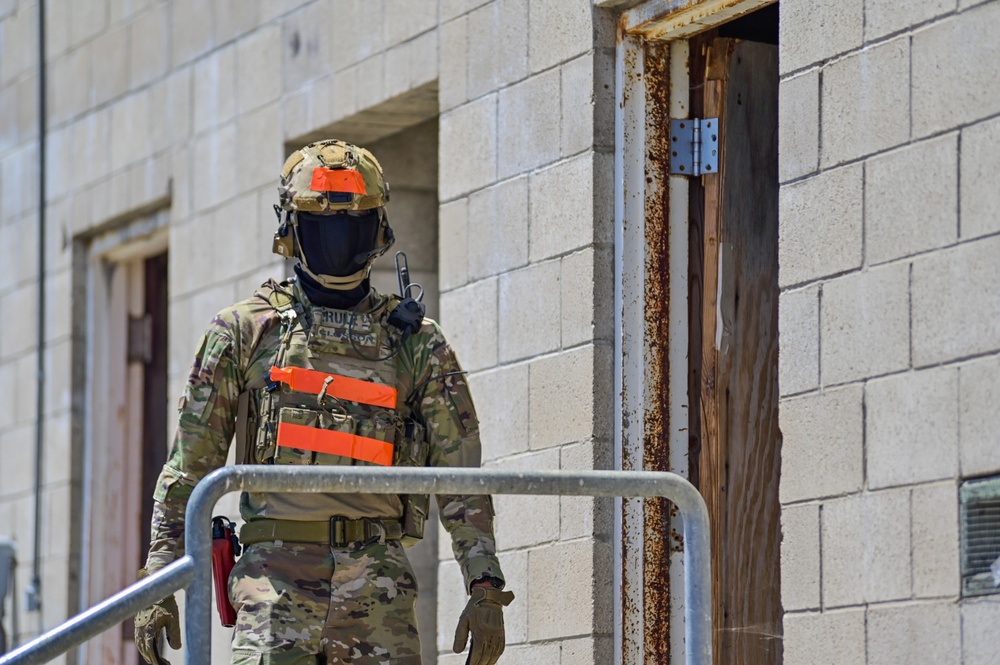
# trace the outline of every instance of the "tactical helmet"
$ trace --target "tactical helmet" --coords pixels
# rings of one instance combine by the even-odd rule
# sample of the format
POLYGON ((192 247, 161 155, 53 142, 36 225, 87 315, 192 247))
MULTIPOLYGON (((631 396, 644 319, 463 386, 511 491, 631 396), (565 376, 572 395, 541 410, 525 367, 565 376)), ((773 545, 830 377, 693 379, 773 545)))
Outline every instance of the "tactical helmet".
POLYGON ((305 271, 325 287, 339 289, 353 289, 368 276, 372 263, 392 245, 394 238, 383 208, 389 199, 389 186, 384 180, 381 166, 372 153, 365 149, 336 139, 327 139, 311 143, 290 155, 281 171, 278 189, 280 203, 275 206, 280 226, 274 237, 273 252, 287 258, 297 258, 305 271), (319 275, 310 270, 304 253, 301 248, 297 217, 299 212, 317 215, 331 215, 376 209, 380 222, 376 247, 366 258, 364 268, 348 276, 319 275))

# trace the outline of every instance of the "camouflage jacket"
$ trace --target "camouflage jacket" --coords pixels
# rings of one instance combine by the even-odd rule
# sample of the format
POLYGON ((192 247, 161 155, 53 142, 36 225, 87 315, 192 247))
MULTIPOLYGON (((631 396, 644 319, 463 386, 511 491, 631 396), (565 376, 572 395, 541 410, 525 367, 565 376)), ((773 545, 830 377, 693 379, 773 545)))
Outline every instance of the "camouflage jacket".
MULTIPOLYGON (((235 430, 239 395, 251 385, 262 385, 276 355, 280 340, 280 316, 259 291, 255 296, 218 312, 202 338, 179 406, 179 421, 168 459, 158 479, 154 497, 151 543, 146 568, 153 571, 183 555, 183 534, 186 503, 195 484, 212 471, 224 465, 235 430)), ((462 369, 437 323, 426 318, 418 332, 410 336, 394 360, 397 364, 398 410, 402 416, 414 416, 426 425, 431 466, 464 467, 480 465, 480 444, 478 422, 467 383, 462 375, 433 378, 462 369)), ((504 579, 495 554, 492 501, 489 496, 437 496, 440 518, 452 538, 454 552, 468 584, 484 575, 504 579)), ((314 520, 336 515, 398 518, 402 507, 397 495, 330 494, 312 495, 302 504, 311 506, 309 512, 294 513, 296 494, 270 504, 266 493, 249 493, 241 498, 241 514, 246 521, 260 517, 314 520), (316 506, 317 495, 325 505, 316 506)), ((293 281, 278 285, 270 281, 263 289, 282 288, 291 291, 309 318, 317 308, 310 305, 299 285, 293 281)), ((359 310, 360 314, 384 307, 388 297, 376 293, 359 310)))

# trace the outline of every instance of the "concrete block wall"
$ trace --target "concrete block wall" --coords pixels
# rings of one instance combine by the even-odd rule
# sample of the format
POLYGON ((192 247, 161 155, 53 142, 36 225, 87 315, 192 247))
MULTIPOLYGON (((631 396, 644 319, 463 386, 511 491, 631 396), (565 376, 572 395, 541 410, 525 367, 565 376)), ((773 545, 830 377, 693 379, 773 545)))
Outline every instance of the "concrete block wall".
MULTIPOLYGON (((71 604, 67 542, 55 517, 73 515, 70 487, 80 474, 71 458, 71 404, 85 388, 73 385, 71 342, 86 322, 72 316, 87 288, 73 268, 75 252, 93 233, 166 207, 169 211, 170 282, 169 401, 175 404, 197 340, 216 309, 249 295, 266 277, 286 275, 290 267, 270 253, 276 174, 289 146, 320 134, 363 131, 368 110, 436 88, 440 118, 404 103, 396 109, 401 127, 428 121, 439 126, 439 138, 414 143, 438 155, 440 166, 425 173, 411 163, 400 196, 399 228, 423 225, 427 216, 438 215, 439 240, 409 248, 433 299, 440 288, 440 318, 467 369, 483 423, 485 464, 513 468, 592 468, 610 465, 611 281, 611 42, 595 49, 594 34, 613 35, 609 20, 585 0, 553 5, 516 0, 222 0, 216 1, 90 0, 47 13, 48 108, 46 394, 42 613, 31 613, 19 602, 20 642, 63 621, 71 604)), ((0 409, 0 535, 17 539, 19 594, 27 587, 31 555, 35 340, 37 288, 37 0, 2 0, 0 4, 0 310, 0 376, 18 388, 0 409)), ((609 505, 583 499, 549 500, 542 520, 535 501, 500 498, 497 528, 505 570, 518 599, 508 613, 510 661, 543 656, 566 663, 609 662, 610 599, 595 596, 590 580, 610 585, 609 505)), ((450 654, 452 632, 463 602, 446 536, 439 554, 440 635, 423 637, 450 654)), ((447 654, 439 662, 461 662, 447 654)))
POLYGON ((780 421, 784 438, 781 485, 785 664, 938 662, 991 663, 1000 649, 994 623, 1000 611, 1000 597, 965 601, 959 599, 958 484, 965 478, 1000 473, 995 399, 1000 378, 1000 296, 997 159, 1000 142, 1000 101, 996 63, 1000 50, 991 32, 1000 22, 1000 2, 854 0, 836 3, 781 1, 780 86, 780 421))
MULTIPOLYGON (((495 0, 442 5, 440 35, 440 277, 442 321, 467 370, 481 420, 485 466, 508 469, 590 469, 610 466, 610 417, 603 405, 611 402, 611 280, 611 153, 609 114, 600 112, 606 91, 597 83, 612 70, 612 56, 592 36, 608 19, 584 0, 558 3, 495 0)), ((610 663, 610 550, 607 545, 610 506, 585 499, 498 496, 495 500, 501 561, 517 599, 506 613, 509 662, 610 663)), ((464 656, 450 655, 452 618, 464 602, 447 538, 441 538, 439 644, 442 665, 464 664, 464 656)))

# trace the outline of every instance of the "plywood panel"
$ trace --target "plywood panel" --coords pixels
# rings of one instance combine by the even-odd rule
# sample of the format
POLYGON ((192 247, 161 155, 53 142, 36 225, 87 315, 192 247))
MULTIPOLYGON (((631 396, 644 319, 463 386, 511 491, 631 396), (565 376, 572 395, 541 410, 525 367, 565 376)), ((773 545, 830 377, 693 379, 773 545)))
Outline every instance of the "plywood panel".
POLYGON ((777 423, 777 51, 774 46, 728 39, 715 39, 707 51, 704 87, 704 117, 720 116, 720 173, 704 177, 700 422, 701 439, 700 486, 708 504, 712 523, 715 641, 716 663, 757 665, 780 662, 780 509, 778 501, 780 438, 777 423))

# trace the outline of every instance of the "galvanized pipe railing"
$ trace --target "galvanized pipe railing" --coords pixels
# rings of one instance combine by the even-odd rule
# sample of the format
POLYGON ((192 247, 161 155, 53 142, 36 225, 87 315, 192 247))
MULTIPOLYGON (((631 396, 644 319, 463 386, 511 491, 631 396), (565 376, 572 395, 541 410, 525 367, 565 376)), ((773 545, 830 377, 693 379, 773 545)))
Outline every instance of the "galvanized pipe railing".
POLYGON ((192 492, 186 511, 187 524, 204 524, 204 528, 186 530, 186 556, 0 659, 0 665, 32 665, 45 662, 122 621, 139 610, 181 588, 186 588, 185 661, 192 665, 210 664, 212 614, 211 534, 210 527, 211 512, 220 497, 232 491, 420 494, 498 494, 565 495, 605 497, 665 497, 677 506, 683 518, 685 590, 685 645, 687 665, 712 665, 711 587, 708 513, 703 498, 690 483, 676 474, 659 472, 590 471, 575 472, 549 471, 526 472, 472 469, 344 467, 307 467, 249 465, 221 468, 204 478, 192 492))

